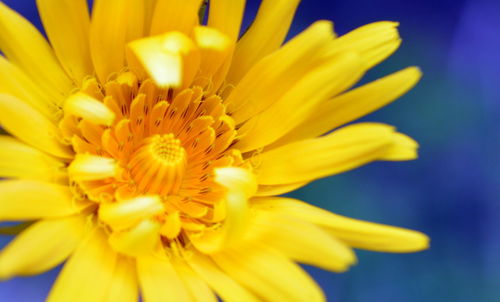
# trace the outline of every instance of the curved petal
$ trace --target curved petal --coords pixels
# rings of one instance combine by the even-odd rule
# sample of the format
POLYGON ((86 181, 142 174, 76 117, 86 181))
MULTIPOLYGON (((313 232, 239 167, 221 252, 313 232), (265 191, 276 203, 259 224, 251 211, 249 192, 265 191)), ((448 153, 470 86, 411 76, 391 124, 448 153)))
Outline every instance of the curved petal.
POLYGON ((137 259, 137 267, 141 290, 145 302, 159 302, 170 301, 187 302, 192 301, 188 290, 176 271, 174 269, 169 259, 162 259, 155 257, 144 256, 137 259))
POLYGON ((72 152, 69 147, 63 145, 58 138, 60 134, 58 128, 50 121, 40 113, 25 103, 10 95, 0 94, 0 123, 7 131, 26 143, 55 156, 63 158, 72 158, 72 152))
POLYGON ((210 3, 208 19, 208 26, 216 29, 228 36, 230 40, 234 42, 238 39, 243 18, 246 0, 211 0, 210 3))
POLYGON ((51 48, 45 39, 31 23, 14 11, 9 8, 4 4, 0 2, 0 49, 6 56, 9 60, 13 62, 23 70, 37 83, 61 104, 64 100, 64 96, 74 87, 57 60, 51 48))
POLYGON ((93 74, 93 68, 90 55, 89 44, 89 28, 90 24, 88 6, 86 0, 36 0, 38 10, 48 37, 61 64, 79 86, 84 78, 93 74))
POLYGON ((198 14, 202 1, 200 0, 187 0, 183 1, 171 0, 157 0, 152 21, 151 22, 151 29, 150 34, 153 35, 163 34, 169 31, 179 31, 189 35, 191 34, 193 29, 198 23, 198 14))
POLYGON ((67 179, 67 174, 65 170, 65 164, 58 160, 35 148, 29 146, 10 136, 0 135, 0 177, 18 178, 38 180, 53 182, 59 182, 67 179))
POLYGON ((143 0, 119 0, 115 1, 101 0, 96 0, 93 7, 91 24, 90 29, 90 48, 92 60, 98 77, 103 84, 111 74, 121 72, 125 64, 125 49, 126 43, 135 39, 142 37, 144 25, 144 6, 145 4, 143 0))
POLYGON ((234 146, 243 152, 254 150, 265 146, 275 141, 281 137, 308 118, 317 108, 319 104, 334 95, 336 95, 350 87, 360 79, 364 72, 361 67, 359 58, 356 54, 350 53, 346 53, 335 57, 316 68, 310 71, 277 101, 264 111, 245 122, 239 130, 242 137, 234 146), (279 123, 275 122, 279 119, 279 123))
POLYGON ((242 284, 253 291, 262 299, 268 301, 284 302, 325 301, 325 298, 321 290, 315 282, 297 265, 280 253, 273 249, 262 246, 255 243, 251 244, 250 243, 237 248, 229 249, 217 254, 211 255, 212 259, 229 275, 242 284))
POLYGON ((107 245, 106 236, 103 230, 95 228, 79 246, 63 268, 56 281, 47 299, 48 302, 64 302, 71 301, 78 302, 103 301, 113 284, 115 271, 116 271, 118 255, 107 245))
POLYGON ((135 265, 135 260, 122 256, 118 256, 116 266, 111 283, 107 290, 106 296, 100 301, 105 302, 137 302, 139 298, 139 293, 136 268, 135 265))
POLYGON ((401 41, 397 28, 398 22, 382 21, 380 22, 376 22, 360 27, 344 35, 333 41, 331 47, 327 53, 327 55, 335 55, 347 51, 353 51, 359 53, 362 59, 365 69, 369 69, 382 61, 396 51, 400 45, 401 41))
POLYGON ((352 247, 384 252, 413 252, 427 249, 429 245, 429 238, 425 235, 419 232, 401 228, 357 220, 341 216, 313 206, 295 199, 285 198, 263 198, 254 200, 253 205, 257 208, 289 215, 308 221, 324 228, 329 231, 332 235, 340 239, 352 247))
POLYGON ((15 96, 39 112, 52 121, 57 121, 60 116, 60 108, 55 100, 36 85, 34 81, 27 76, 23 71, 2 56, 0 56, 0 93, 3 93, 15 96))
POLYGON ((257 210, 253 214, 253 218, 249 232, 249 240, 253 240, 264 243, 269 246, 278 250, 287 256, 296 261, 320 267, 324 269, 339 272, 345 271, 356 262, 356 258, 352 250, 343 243, 331 236, 324 230, 308 222, 278 212, 257 210))
POLYGON ((409 67, 400 71, 360 87, 352 90, 325 102, 321 103, 310 117, 270 146, 267 146, 266 149, 274 148, 298 140, 315 137, 323 134, 335 128, 348 123, 366 115, 390 103, 411 89, 418 81, 423 73, 416 67, 409 67))
POLYGON ((0 254, 0 279, 3 279, 21 275, 24 276, 42 273, 51 269, 63 262, 74 250, 78 245, 83 237, 86 220, 83 216, 78 215, 64 218, 42 220, 30 226, 13 240, 0 254))
POLYGON ((190 292, 191 296, 195 302, 218 302, 217 298, 215 294, 205 281, 197 274, 185 263, 182 261, 175 261, 174 266, 180 277, 186 285, 190 292))
POLYGON ((223 301, 230 302, 256 302, 260 301, 251 293, 240 285, 240 284, 221 271, 220 268, 207 257, 198 253, 194 253, 187 262, 196 273, 207 282, 214 291, 221 297, 223 301))
POLYGON ((33 220, 43 218, 66 216, 78 213, 87 205, 82 202, 73 201, 73 195, 69 188, 70 187, 38 181, 20 180, 0 181, 0 221, 33 220))
POLYGON ((224 197, 226 217, 223 224, 219 229, 213 230, 206 230, 201 236, 197 234, 190 237, 194 246, 201 251, 205 253, 212 253, 220 250, 240 240, 248 225, 249 212, 248 205, 248 199, 256 193, 257 185, 254 175, 250 171, 240 168, 226 167, 228 168, 219 168, 215 170, 215 175, 216 182, 220 184, 226 188, 227 192, 224 197))
MULTIPOLYGON (((393 146, 401 143, 400 136, 393 127, 382 124, 370 123, 361 123, 342 128, 326 136, 292 143, 261 154, 259 158, 259 165, 256 170, 259 184, 272 185, 293 183, 312 180, 347 171, 359 167, 372 161, 382 159, 390 152, 394 152, 393 146)), ((407 152, 407 143, 405 143, 404 153, 411 156, 405 159, 411 159, 415 158, 416 147, 412 147, 413 152, 407 152)))
POLYGON ((323 53, 330 43, 334 38, 333 27, 332 23, 327 21, 318 21, 310 26, 304 31, 285 44, 282 48, 260 61, 253 67, 249 71, 233 90, 226 101, 229 111, 236 122, 240 124, 266 109, 280 98, 288 91, 308 72, 321 64, 323 53))
POLYGON ((240 80, 256 62, 280 47, 284 40, 288 31, 300 0, 264 0, 261 4, 257 15, 252 24, 242 37, 238 42, 236 47, 232 64, 228 76, 228 83, 237 84, 240 80))

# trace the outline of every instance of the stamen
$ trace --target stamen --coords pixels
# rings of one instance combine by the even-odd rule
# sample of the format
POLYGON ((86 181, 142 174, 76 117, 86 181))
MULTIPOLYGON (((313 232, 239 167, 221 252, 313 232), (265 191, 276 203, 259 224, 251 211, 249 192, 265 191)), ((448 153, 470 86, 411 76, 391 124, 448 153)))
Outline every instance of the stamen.
POLYGON ((180 140, 176 139, 172 133, 164 135, 156 135, 146 138, 133 155, 129 165, 132 176, 139 184, 140 191, 165 195, 175 194, 180 188, 185 173, 187 162, 186 152, 182 146, 180 140))

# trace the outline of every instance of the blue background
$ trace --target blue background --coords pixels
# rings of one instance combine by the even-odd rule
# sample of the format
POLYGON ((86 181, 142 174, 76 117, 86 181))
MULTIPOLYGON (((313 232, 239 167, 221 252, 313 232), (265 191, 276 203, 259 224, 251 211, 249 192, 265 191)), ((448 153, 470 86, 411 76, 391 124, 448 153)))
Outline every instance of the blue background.
MULTIPOLYGON (((425 75, 418 86, 395 103, 363 119, 396 125, 399 130, 412 136, 421 143, 420 158, 416 161, 399 163, 385 162, 374 163, 351 172, 318 181, 292 194, 296 197, 347 216, 421 230, 432 238, 431 250, 414 254, 386 254, 358 251, 359 264, 344 274, 335 274, 312 268, 307 268, 325 290, 329 301, 357 302, 366 301, 398 302, 445 301, 500 301, 500 241, 498 233, 500 226, 500 156, 500 2, 489 0, 428 0, 412 1, 390 0, 303 0, 290 33, 295 35, 317 19, 334 20, 337 33, 342 34, 362 25, 379 20, 399 20, 403 44, 399 51, 388 60, 368 73, 364 81, 369 81, 411 65, 420 65, 425 75)), ((0 284, 0 301, 43 301, 58 271, 53 271, 41 276, 30 278, 19 278, 0 284)), ((40 27, 34 0, 6 0, 7 4, 19 11, 40 27)), ((246 24, 252 18, 260 1, 249 0, 246 24)), ((0 244, 4 245, 9 238, 0 238, 0 244)))

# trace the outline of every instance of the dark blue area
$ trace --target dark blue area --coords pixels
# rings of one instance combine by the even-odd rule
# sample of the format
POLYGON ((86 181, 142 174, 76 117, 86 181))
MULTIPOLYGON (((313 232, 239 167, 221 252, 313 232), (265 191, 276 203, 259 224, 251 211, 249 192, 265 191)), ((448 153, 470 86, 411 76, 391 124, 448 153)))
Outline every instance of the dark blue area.
MULTIPOLYGON (((422 253, 410 254, 383 254, 359 251, 359 264, 344 274, 334 274, 314 268, 307 268, 324 289, 329 301, 372 302, 500 301, 500 242, 498 232, 500 228, 500 161, 499 157, 500 143, 500 2, 495 0, 423 0, 419 1, 375 0, 303 0, 290 34, 296 34, 318 19, 334 20, 337 33, 343 34, 359 26, 378 20, 399 21, 403 44, 399 51, 387 61, 368 73, 364 83, 411 65, 419 65, 425 73, 421 83, 411 92, 395 103, 363 119, 391 124, 418 140, 421 145, 420 157, 417 161, 397 163, 379 162, 348 173, 317 181, 292 195, 343 215, 425 231, 432 239, 431 249, 422 253)), ((0 301, 42 301, 55 277, 55 272, 34 278, 21 278, 0 284, 0 301)), ((34 0, 7 0, 6 3, 40 26, 34 0)), ((259 1, 249 0, 245 25, 249 23, 256 11, 259 1)))

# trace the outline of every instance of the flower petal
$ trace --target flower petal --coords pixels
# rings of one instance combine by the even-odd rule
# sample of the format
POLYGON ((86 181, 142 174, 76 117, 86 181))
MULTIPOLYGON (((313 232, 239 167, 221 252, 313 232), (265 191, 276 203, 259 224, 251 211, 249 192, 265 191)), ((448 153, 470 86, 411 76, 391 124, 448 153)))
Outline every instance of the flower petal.
POLYGON ((250 171, 240 168, 226 167, 228 168, 219 168, 215 170, 215 181, 226 188, 227 192, 224 197, 226 216, 223 225, 216 230, 206 230, 202 236, 192 236, 191 240, 197 249, 206 253, 212 253, 221 249, 240 240, 248 225, 249 212, 248 205, 248 198, 254 195, 257 189, 257 184, 254 176, 250 171))
POLYGON ((296 264, 275 250, 256 243, 250 243, 237 248, 229 249, 217 254, 211 255, 212 259, 230 276, 253 291, 262 299, 268 301, 298 302, 309 301, 325 301, 322 291, 314 281, 296 264))
POLYGON ((187 0, 183 1, 171 0, 157 0, 151 25, 151 35, 156 35, 165 33, 169 31, 179 31, 189 35, 191 34, 193 29, 198 23, 198 14, 202 1, 200 0, 187 0))
POLYGON ((189 85, 195 75, 193 70, 198 70, 199 64, 199 54, 196 53, 194 44, 189 37, 179 32, 175 31, 160 35, 137 40, 128 44, 127 51, 127 61, 133 71, 140 75, 141 78, 148 76, 152 78, 159 87, 176 87, 189 85))
POLYGON ((243 18, 243 15, 245 7, 245 0, 211 0, 210 3, 208 19, 208 26, 214 28, 218 30, 227 36, 230 40, 235 42, 238 39, 243 18))
POLYGON ((0 177, 18 178, 40 180, 51 182, 58 182, 67 179, 67 174, 64 169, 65 165, 64 163, 35 148, 29 146, 12 137, 8 136, 0 135, 0 177))
POLYGON ((72 192, 69 187, 65 186, 38 181, 24 180, 10 180, 0 182, 0 221, 7 221, 30 220, 53 217, 65 216, 78 213, 87 204, 74 201, 72 192))
POLYGON ((62 144, 58 138, 59 132, 58 128, 40 113, 25 103, 10 95, 0 94, 0 123, 7 131, 26 143, 55 156, 63 158, 72 158, 72 153, 70 149, 62 144))
POLYGON ((189 290, 191 295, 195 302, 218 302, 217 298, 215 294, 205 281, 190 268, 187 264, 182 261, 177 261, 174 263, 174 267, 185 284, 189 290))
POLYGON ((211 260, 208 257, 198 253, 194 253, 188 261, 188 263, 195 272, 208 283, 213 290, 220 296, 223 301, 230 302, 255 302, 260 301, 251 293, 240 285, 240 284, 221 271, 219 267, 211 260))
MULTIPOLYGON (((372 123, 361 123, 345 127, 326 136, 292 143, 261 154, 259 160, 259 166, 256 171, 259 184, 269 185, 286 184, 312 180, 347 171, 376 160, 383 159, 390 151, 393 145, 397 145, 400 141, 399 136, 393 127, 382 124, 372 123)), ((413 158, 415 154, 411 154, 409 159, 413 158)), ((405 151, 405 155, 411 153, 405 151)))
POLYGON ((425 235, 419 232, 401 228, 357 220, 337 215, 327 211, 297 200, 286 198, 264 198, 260 199, 256 199, 253 205, 257 208, 278 212, 299 218, 308 221, 324 228, 334 236, 340 239, 352 247, 383 252, 413 252, 427 249, 429 245, 429 238, 425 235))
POLYGON ((9 8, 4 4, 0 2, 0 49, 7 58, 18 66, 38 84, 61 104, 64 100, 65 94, 73 88, 73 85, 62 68, 59 64, 51 48, 45 39, 31 23, 14 11, 9 8))
POLYGON ((231 68, 228 75, 228 83, 237 84, 250 68, 262 58, 279 48, 283 42, 287 34, 296 10, 300 0, 264 0, 260 6, 258 13, 252 24, 237 44, 231 68))
POLYGON ((188 290, 168 259, 162 259, 157 257, 147 256, 137 258, 137 267, 141 291, 145 302, 159 302, 170 301, 187 302, 192 301, 188 290))
POLYGON ((106 296, 100 301, 105 302, 137 302, 139 298, 139 294, 138 283, 137 279, 136 274, 135 260, 122 256, 118 256, 115 270, 113 274, 113 278, 110 285, 107 290, 106 296))
POLYGON ((99 208, 99 218, 115 230, 125 229, 137 224, 143 219, 147 219, 164 211, 164 206, 159 196, 140 196, 135 198, 119 202, 102 204, 99 208))
POLYGON ((80 215, 62 218, 42 220, 32 225, 15 238, 0 254, 0 279, 3 279, 21 275, 23 276, 34 275, 50 270, 65 260, 74 250, 80 242, 84 234, 85 218, 80 215))
POLYGON ((317 108, 320 103, 348 88, 359 80, 363 73, 358 56, 350 53, 346 53, 333 58, 308 73, 276 102, 260 114, 249 119, 239 130, 242 136, 240 140, 235 144, 235 148, 237 148, 243 152, 254 150, 265 146, 275 141, 308 118, 317 108), (279 123, 275 123, 278 119, 279 123))
POLYGON ((68 168, 68 172, 70 176, 74 179, 78 181, 87 181, 104 179, 117 176, 118 174, 118 165, 114 159, 105 157, 101 157, 88 154, 78 154, 72 162, 68 168))
POLYGON ((98 77, 101 82, 106 82, 107 78, 113 73, 121 71, 125 65, 125 43, 141 37, 143 33, 144 3, 142 0, 119 0, 115 1, 101 0, 96 0, 93 7, 91 24, 90 29, 90 47, 92 59, 98 77))
POLYGON ((321 63, 321 56, 334 37, 332 22, 322 21, 318 21, 287 43, 279 50, 260 61, 250 70, 234 89, 227 99, 228 110, 238 125, 266 109, 279 99, 297 83, 303 76, 321 63))
POLYGON ((332 55, 347 51, 353 51, 359 53, 366 69, 370 69, 393 53, 399 46, 401 42, 397 28, 398 22, 382 21, 380 22, 376 22, 360 27, 340 37, 332 42, 332 46, 327 54, 332 55))
POLYGON ((90 55, 88 36, 90 23, 87 0, 36 0, 37 4, 38 10, 48 37, 55 52, 61 64, 69 75, 73 78, 75 82, 79 85, 84 77, 93 74, 93 68, 90 55))
POLYGON ((421 76, 421 71, 415 67, 410 67, 345 93, 330 100, 320 104, 313 114, 305 121, 267 148, 272 148, 302 139, 315 137, 323 134, 337 127, 353 121, 374 111, 382 107, 395 100, 413 87, 417 83, 421 76))
POLYGON ((106 105, 100 101, 88 95, 81 92, 79 92, 70 96, 65 103, 64 109, 65 113, 69 113, 76 116, 81 117, 93 123, 100 125, 111 126, 115 118, 115 113, 110 109, 106 105))
POLYGON ((0 93, 3 93, 15 96, 42 114, 47 118, 52 121, 58 120, 60 112, 60 107, 58 106, 56 101, 41 89, 20 69, 2 56, 0 56, 0 93))
POLYGON ((71 301, 78 302, 101 301, 105 298, 109 289, 112 288, 117 262, 117 255, 107 243, 105 234, 103 230, 97 228, 88 234, 87 238, 81 243, 63 268, 56 281, 47 299, 48 302, 64 302, 71 301))
POLYGON ((268 212, 259 210, 254 212, 249 235, 251 239, 265 244, 280 251, 288 257, 299 262, 309 264, 329 270, 339 272, 346 271, 350 266, 356 262, 356 258, 352 250, 320 228, 308 222, 277 212, 270 211, 268 212))

